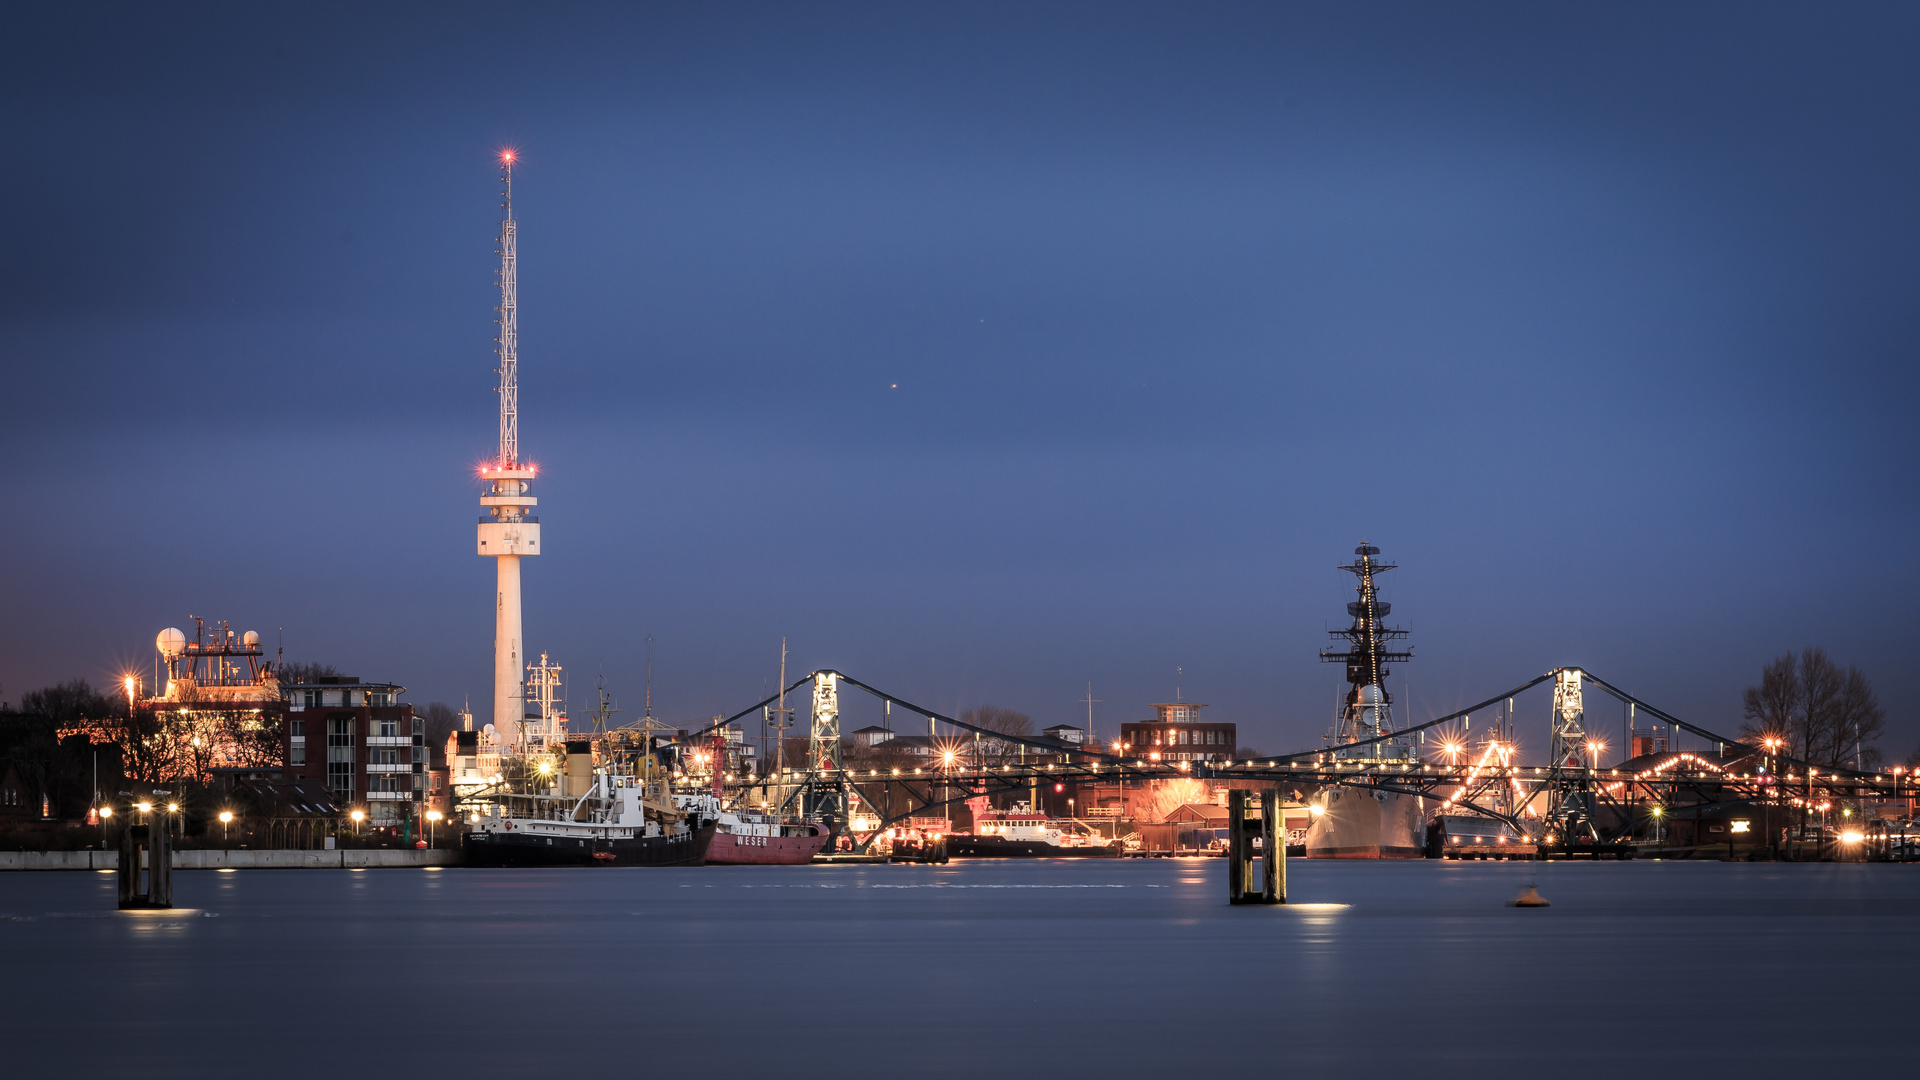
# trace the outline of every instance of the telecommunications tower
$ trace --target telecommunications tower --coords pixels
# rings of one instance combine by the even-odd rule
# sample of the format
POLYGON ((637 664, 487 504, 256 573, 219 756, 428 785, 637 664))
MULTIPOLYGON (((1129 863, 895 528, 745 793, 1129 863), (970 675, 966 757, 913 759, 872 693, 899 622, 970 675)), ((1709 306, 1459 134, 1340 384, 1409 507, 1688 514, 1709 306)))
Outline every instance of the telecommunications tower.
POLYGON ((481 466, 479 476, 486 485, 478 528, 478 555, 495 559, 497 570, 494 692, 492 715, 497 738, 517 741, 524 718, 522 625, 520 559, 539 555, 540 525, 532 512, 538 501, 528 493, 537 468, 521 457, 518 441, 517 379, 517 238, 512 206, 512 169, 516 156, 510 150, 500 153, 503 216, 499 241, 500 266, 496 350, 499 363, 499 444, 497 457, 481 466))

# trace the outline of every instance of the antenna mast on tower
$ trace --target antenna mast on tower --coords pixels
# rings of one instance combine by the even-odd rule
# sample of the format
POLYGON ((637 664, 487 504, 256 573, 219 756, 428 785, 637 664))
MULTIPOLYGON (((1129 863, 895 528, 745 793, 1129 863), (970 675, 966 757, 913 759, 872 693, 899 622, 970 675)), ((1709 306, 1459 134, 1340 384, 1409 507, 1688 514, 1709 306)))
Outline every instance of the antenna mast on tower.
POLYGON ((500 296, 497 345, 500 405, 499 430, 499 460, 502 465, 518 462, 517 395, 517 228, 512 206, 512 169, 515 158, 511 150, 501 153, 502 206, 503 214, 500 238, 501 267, 498 272, 500 296))

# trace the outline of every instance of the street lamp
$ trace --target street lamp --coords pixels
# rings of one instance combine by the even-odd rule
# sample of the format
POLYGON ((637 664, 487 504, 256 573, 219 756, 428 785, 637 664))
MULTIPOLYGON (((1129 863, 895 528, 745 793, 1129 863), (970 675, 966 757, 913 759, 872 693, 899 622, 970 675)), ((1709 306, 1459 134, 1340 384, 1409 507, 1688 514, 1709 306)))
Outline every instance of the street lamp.
POLYGON ((429 837, 429 847, 433 845, 434 827, 437 822, 441 820, 443 816, 441 812, 437 810, 429 810, 426 815, 429 825, 430 834, 429 837))
POLYGON ((360 832, 360 825, 365 816, 363 810, 355 809, 350 813, 350 817, 355 825, 355 833, 357 838, 360 832))
POLYGON ((233 818, 232 812, 223 810, 218 814, 218 820, 222 823, 223 829, 223 846, 228 842, 228 829, 233 818))

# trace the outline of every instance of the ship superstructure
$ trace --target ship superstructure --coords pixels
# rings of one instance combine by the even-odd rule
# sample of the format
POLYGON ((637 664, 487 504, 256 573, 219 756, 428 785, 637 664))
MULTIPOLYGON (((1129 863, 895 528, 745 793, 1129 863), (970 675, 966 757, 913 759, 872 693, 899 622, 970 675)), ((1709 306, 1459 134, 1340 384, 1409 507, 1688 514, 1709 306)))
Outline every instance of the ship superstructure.
MULTIPOLYGON (((1350 626, 1328 632, 1346 647, 1321 651, 1321 661, 1343 663, 1348 687, 1328 735, 1328 758, 1359 770, 1396 768, 1411 763, 1417 755, 1412 739, 1394 734, 1392 694, 1386 688, 1390 665, 1412 660, 1412 651, 1394 647, 1408 632, 1384 625, 1391 606, 1379 597, 1376 575, 1396 568, 1378 561, 1379 548, 1364 542, 1354 550, 1355 561, 1339 568, 1355 575, 1358 598, 1347 605, 1350 626)), ((1305 847, 1309 858, 1416 858, 1424 855, 1426 823, 1424 800, 1416 796, 1376 789, 1359 782, 1326 786, 1314 799, 1305 847)))
POLYGON ((1412 660, 1412 650, 1396 650, 1391 643, 1405 638, 1409 632, 1383 624, 1392 606, 1379 598, 1376 575, 1398 567, 1378 562, 1379 548, 1365 542, 1355 549, 1355 562, 1338 568, 1356 575, 1358 599, 1346 606, 1352 625, 1328 633, 1346 645, 1342 650, 1322 650, 1321 661, 1343 663, 1349 688, 1328 735, 1332 756, 1340 760, 1411 760, 1415 747, 1405 738, 1392 738, 1392 696, 1385 687, 1390 665, 1412 660))

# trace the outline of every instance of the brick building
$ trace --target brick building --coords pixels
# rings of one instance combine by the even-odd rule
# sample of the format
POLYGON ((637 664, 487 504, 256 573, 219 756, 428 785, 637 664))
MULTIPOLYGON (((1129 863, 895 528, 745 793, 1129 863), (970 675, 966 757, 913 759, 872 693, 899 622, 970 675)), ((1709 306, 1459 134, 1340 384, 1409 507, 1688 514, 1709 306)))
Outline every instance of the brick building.
POLYGON ((1135 758, 1163 761, 1202 761, 1219 759, 1232 760, 1237 746, 1237 724, 1199 720, 1200 711, 1207 705, 1196 703, 1160 703, 1152 706, 1158 713, 1156 720, 1121 724, 1120 740, 1124 754, 1135 758))
POLYGON ((347 811, 363 810, 370 825, 396 825, 419 814, 425 799, 429 754, 425 742, 424 718, 415 716, 412 706, 398 701, 405 688, 395 684, 363 683, 356 677, 319 677, 310 683, 284 685, 282 689, 287 705, 286 777, 291 780, 309 779, 323 782, 336 805, 347 811))

